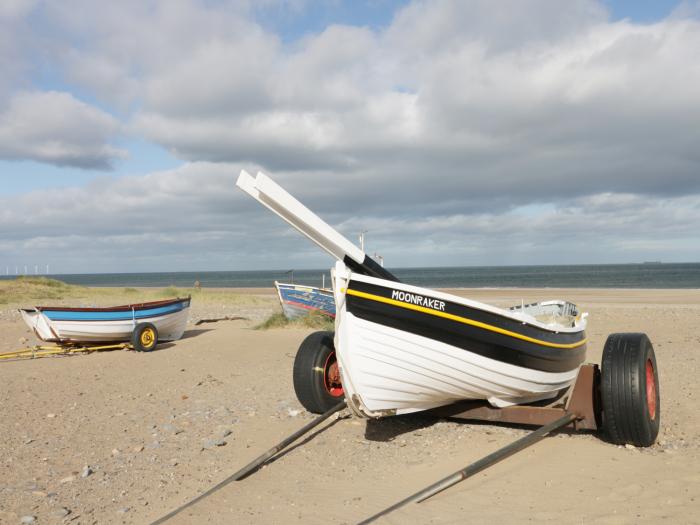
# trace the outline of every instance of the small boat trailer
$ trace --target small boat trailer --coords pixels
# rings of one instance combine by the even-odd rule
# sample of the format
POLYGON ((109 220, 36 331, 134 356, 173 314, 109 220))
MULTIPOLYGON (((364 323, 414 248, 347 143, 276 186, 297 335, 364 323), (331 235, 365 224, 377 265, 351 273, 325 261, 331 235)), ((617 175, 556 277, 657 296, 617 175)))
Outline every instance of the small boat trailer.
POLYGON ((154 350, 158 343, 158 329, 151 323, 138 323, 130 336, 130 342, 112 342, 92 343, 73 341, 57 341, 52 345, 37 345, 10 352, 0 353, 0 361, 7 360, 14 360, 35 359, 44 357, 65 356, 79 354, 87 354, 95 352, 129 349, 141 352, 148 352, 154 350))
POLYGON ((65 356, 79 354, 85 354, 102 351, 108 351, 134 348, 130 344, 126 343, 95 345, 88 345, 73 343, 64 343, 52 345, 38 345, 0 354, 0 360, 12 360, 35 359, 44 357, 65 356))

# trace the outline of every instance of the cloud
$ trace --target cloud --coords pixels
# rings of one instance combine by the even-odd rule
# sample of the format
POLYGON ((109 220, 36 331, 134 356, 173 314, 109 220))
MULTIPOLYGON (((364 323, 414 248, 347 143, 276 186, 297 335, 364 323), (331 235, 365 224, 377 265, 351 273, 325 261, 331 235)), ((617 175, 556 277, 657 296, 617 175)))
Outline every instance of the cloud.
POLYGON ((6 19, 13 20, 27 15, 35 6, 38 2, 38 0, 4 0, 0 5, 0 19, 6 19))
POLYGON ((362 27, 331 26, 284 49, 274 37, 255 30, 246 40, 238 36, 191 50, 171 71, 154 73, 147 81, 151 94, 132 122, 133 128, 187 160, 252 161, 274 171, 289 169, 333 171, 333 182, 352 192, 355 179, 373 178, 376 196, 399 184, 413 194, 440 202, 460 193, 474 200, 511 198, 514 204, 607 192, 639 192, 647 194, 678 195, 700 191, 697 169, 698 115, 691 109, 700 105, 700 67, 693 56, 700 45, 700 22, 676 17, 643 26, 626 21, 609 22, 604 8, 598 2, 578 1, 563 9, 554 3, 415 2, 400 12, 387 30, 374 32, 362 27), (441 185, 424 180, 439 173, 441 185), (172 86, 165 97, 156 96, 165 86, 172 86))
POLYGON ((312 246, 300 241, 296 234, 261 212, 259 205, 248 198, 235 185, 241 166, 193 162, 176 169, 143 176, 118 177, 104 176, 83 187, 35 191, 11 198, 0 198, 0 265, 51 264, 53 271, 132 271, 199 268, 272 268, 298 262, 297 267, 310 262, 326 267, 329 259, 312 246), (261 249, 260 239, 271 242, 274 250, 261 249), (290 255, 281 259, 272 253, 282 249, 290 255))
POLYGON ((61 166, 71 166, 80 168, 104 170, 109 169, 114 160, 125 156, 126 152, 109 145, 108 141, 118 134, 120 126, 115 118, 100 110, 75 99, 71 94, 53 91, 45 92, 30 91, 18 93, 9 101, 9 105, 0 115, 0 158, 7 160, 34 160, 61 166))
MULTIPOLYGON (((141 177, 103 178, 98 185, 52 194, 32 193, 22 197, 23 209, 36 209, 42 200, 57 198, 58 210, 42 211, 27 219, 13 201, 0 214, 6 237, 36 253, 67 252, 83 245, 108 266, 112 257, 125 252, 133 269, 156 268, 159 253, 171 268, 200 264, 221 267, 270 267, 290 258, 313 265, 326 260, 253 203, 247 203, 232 186, 240 167, 263 169, 349 236, 369 227, 368 242, 395 264, 467 264, 690 259, 700 257, 691 225, 699 224, 700 108, 700 23, 695 2, 682 5, 666 19, 647 24, 611 20, 603 3, 592 0, 555 1, 417 0, 398 10, 390 25, 380 28, 336 24, 289 42, 255 21, 261 9, 306 17, 314 2, 219 3, 189 0, 143 2, 136 0, 104 4, 69 0, 33 8, 32 40, 42 43, 39 55, 65 83, 112 111, 116 118, 65 93, 15 90, 0 118, 0 158, 31 158, 57 164, 105 169, 124 154, 111 144, 122 133, 161 145, 183 160, 182 168, 141 177)), ((0 56, 15 65, 12 82, 26 73, 27 58, 17 61, 0 33, 0 56)))
POLYGON ((604 5, 593 0, 576 0, 566 5, 551 0, 490 2, 484 0, 413 2, 398 11, 389 27, 377 29, 336 24, 287 44, 255 22, 256 9, 280 10, 297 15, 313 8, 313 3, 271 2, 260 7, 188 1, 143 3, 135 0, 102 6, 80 0, 69 0, 68 4, 50 4, 42 12, 58 50, 52 56, 69 80, 91 91, 97 99, 127 110, 129 132, 160 144, 185 161, 254 162, 272 171, 326 170, 345 191, 354 189, 344 181, 374 179, 377 194, 399 185, 415 195, 428 195, 436 203, 461 194, 477 201, 513 199, 513 204, 607 192, 678 195, 700 191, 697 169, 698 116, 691 108, 700 106, 700 69, 693 50, 700 48, 700 22, 688 14, 694 3, 653 24, 610 21, 604 5), (444 183, 437 186, 423 179, 437 172, 444 183))
MULTIPOLYGON (((162 271, 195 269, 287 269, 291 267, 329 267, 333 260, 235 187, 240 165, 213 163, 190 163, 177 169, 141 176, 117 178, 106 176, 87 186, 56 191, 36 191, 11 199, 0 199, 0 265, 49 264, 56 271, 70 272, 121 271, 162 271)), ((403 214, 370 213, 363 215, 352 214, 345 195, 318 191, 319 185, 292 172, 278 174, 277 178, 309 207, 354 242, 360 230, 369 229, 366 251, 383 255, 389 266, 412 266, 602 262, 624 262, 654 259, 677 261, 698 259, 696 224, 700 224, 700 196, 674 197, 650 200, 641 195, 605 193, 553 203, 515 207, 506 212, 480 209, 451 213, 440 210, 408 210, 403 214)))

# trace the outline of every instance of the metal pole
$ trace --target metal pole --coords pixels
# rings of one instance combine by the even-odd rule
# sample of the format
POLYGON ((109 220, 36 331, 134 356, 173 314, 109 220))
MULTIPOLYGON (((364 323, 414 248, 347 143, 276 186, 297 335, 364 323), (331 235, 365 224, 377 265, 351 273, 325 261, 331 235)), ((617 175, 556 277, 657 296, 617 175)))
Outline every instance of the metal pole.
POLYGON ((409 503, 423 501, 440 492, 472 476, 508 457, 538 442, 551 432, 578 419, 578 415, 570 413, 547 425, 541 427, 527 435, 458 471, 384 510, 357 524, 364 525, 373 522, 379 518, 388 514, 409 503))
POLYGON ((301 429, 270 449, 247 465, 231 476, 232 480, 237 480, 241 479, 257 468, 273 456, 285 448, 294 441, 324 421, 337 412, 346 407, 346 401, 344 400, 317 418, 306 425, 301 429))
POLYGON ((153 522, 152 525, 158 525, 167 521, 184 510, 212 494, 231 482, 239 480, 252 472, 265 462, 285 448, 294 441, 313 428, 317 426, 333 415, 346 407, 346 401, 344 400, 332 408, 297 431, 276 445, 235 473, 213 487, 182 506, 153 522))
POLYGON ((359 237, 360 248, 364 253, 364 241, 365 233, 369 232, 367 231, 369 230, 364 230, 360 232, 358 237, 359 237))

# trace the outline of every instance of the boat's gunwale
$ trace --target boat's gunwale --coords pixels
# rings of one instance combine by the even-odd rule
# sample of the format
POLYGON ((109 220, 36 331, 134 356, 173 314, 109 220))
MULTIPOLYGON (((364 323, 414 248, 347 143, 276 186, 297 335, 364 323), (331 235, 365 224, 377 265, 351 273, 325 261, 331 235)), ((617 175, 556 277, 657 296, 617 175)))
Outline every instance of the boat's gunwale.
MULTIPOLYGON (((349 281, 356 280, 377 286, 388 288, 393 288, 427 297, 433 299, 438 299, 451 302, 460 305, 481 310, 496 315, 543 330, 554 333, 577 333, 585 330, 585 318, 582 314, 572 328, 560 325, 553 326, 539 322, 533 317, 523 313, 513 315, 512 311, 470 299, 439 291, 408 284, 401 282, 390 281, 352 272, 349 281)), ((548 300, 541 302, 560 301, 558 300, 548 300)))
POLYGON ((53 312, 57 311, 68 312, 104 312, 137 311, 146 310, 157 307, 170 306, 168 305, 189 301, 191 301, 191 297, 189 297, 162 300, 109 307, 72 307, 50 306, 38 306, 33 309, 23 308, 22 310, 29 312, 38 311, 42 312, 47 311, 53 312))
POLYGON ((282 287, 305 288, 319 290, 333 294, 333 288, 326 288, 318 287, 310 285, 306 285, 290 283, 282 283, 274 280, 274 284, 278 287, 282 287))

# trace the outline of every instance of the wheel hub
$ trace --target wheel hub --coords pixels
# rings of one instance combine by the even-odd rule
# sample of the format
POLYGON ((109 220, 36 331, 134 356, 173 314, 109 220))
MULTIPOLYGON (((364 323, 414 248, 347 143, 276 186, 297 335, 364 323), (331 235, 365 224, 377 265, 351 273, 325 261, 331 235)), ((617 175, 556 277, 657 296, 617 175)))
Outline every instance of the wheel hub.
POLYGON ((654 371, 654 367, 652 362, 649 358, 646 362, 646 392, 648 413, 651 420, 655 420, 656 416, 656 384, 654 371))
POLYGON ((145 329, 142 333, 140 338, 142 345, 146 347, 151 345, 153 343, 154 339, 154 335, 153 330, 149 329, 145 329))
POLYGON ((329 355, 324 368, 324 384, 327 391, 332 397, 340 397, 344 395, 344 391, 342 385, 340 373, 335 353, 335 351, 329 355))

